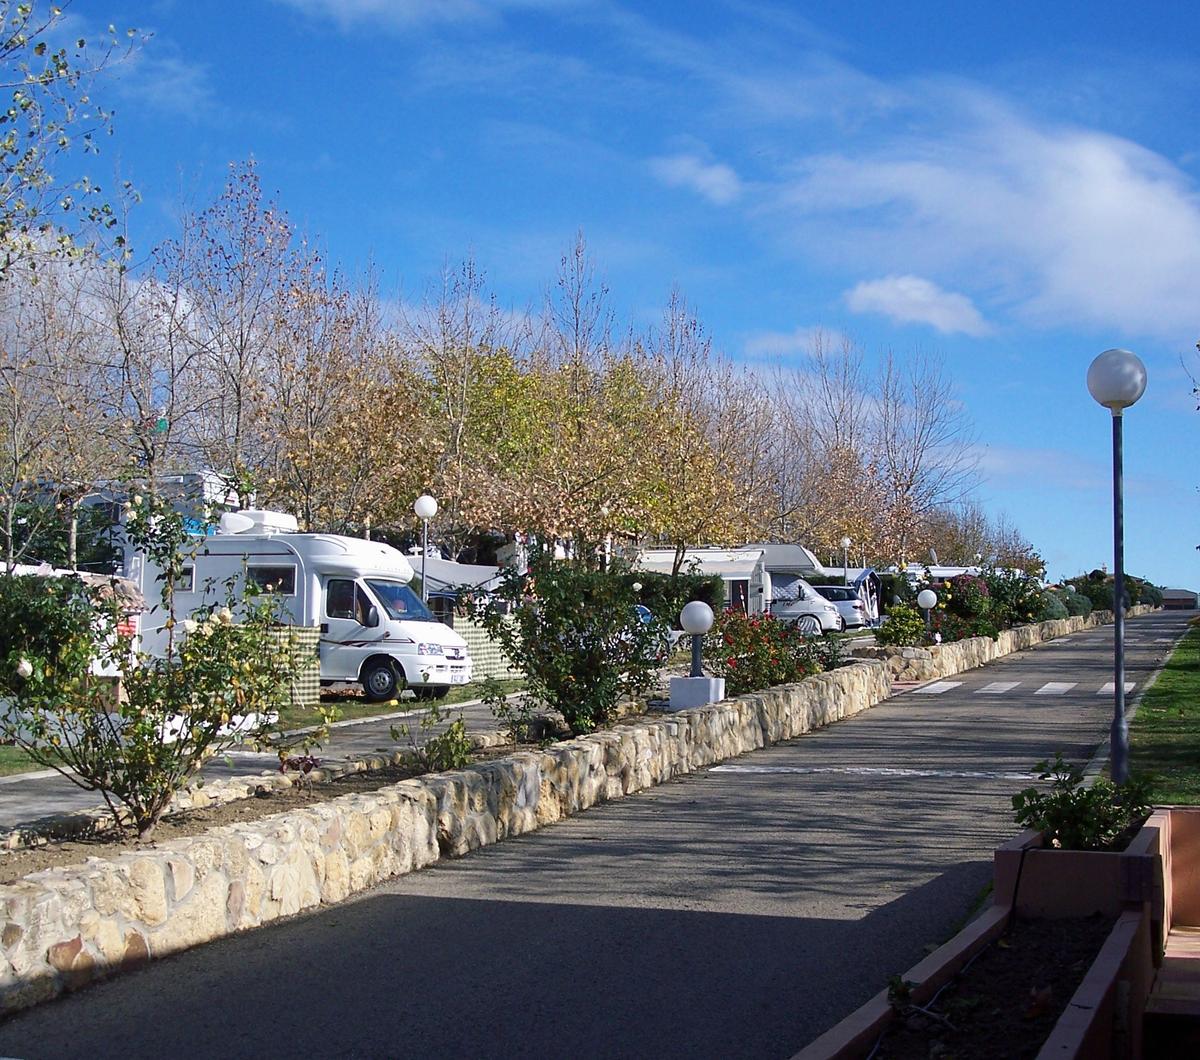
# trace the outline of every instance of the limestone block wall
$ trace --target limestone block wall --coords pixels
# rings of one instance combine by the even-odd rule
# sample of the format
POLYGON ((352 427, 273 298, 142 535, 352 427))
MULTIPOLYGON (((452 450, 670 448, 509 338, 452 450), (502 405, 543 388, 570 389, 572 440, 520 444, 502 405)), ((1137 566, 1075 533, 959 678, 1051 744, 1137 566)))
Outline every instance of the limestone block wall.
POLYGON ((175 840, 108 860, 92 858, 82 865, 41 871, 0 889, 0 1012, 16 1010, 113 972, 204 942, 349 896, 383 880, 524 832, 768 744, 800 735, 871 707, 890 695, 891 679, 883 662, 865 660, 802 681, 685 712, 637 722, 461 770, 404 781, 372 793, 347 795, 307 808, 175 840))

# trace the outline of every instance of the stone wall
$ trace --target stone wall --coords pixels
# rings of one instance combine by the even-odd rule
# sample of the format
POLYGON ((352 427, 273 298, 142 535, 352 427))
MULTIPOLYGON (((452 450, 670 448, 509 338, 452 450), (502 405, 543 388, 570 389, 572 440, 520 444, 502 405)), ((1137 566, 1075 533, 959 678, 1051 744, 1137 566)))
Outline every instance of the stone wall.
POLYGON ((91 859, 82 866, 44 870, 0 889, 0 1011, 12 1011, 82 985, 99 976, 326 903, 334 903, 389 878, 543 826, 602 803, 781 740, 792 738, 869 708, 890 695, 887 667, 877 661, 860 661, 830 673, 697 709, 638 722, 461 770, 404 781, 372 793, 347 795, 307 808, 167 842, 109 860, 91 859))
MULTIPOLYGON (((884 662, 894 680, 901 682, 921 682, 943 678, 984 665, 996 659, 1050 640, 1113 622, 1112 611, 1095 611, 1086 617, 1077 616, 1021 626, 1000 632, 998 639, 979 637, 922 648, 882 646, 860 648, 851 652, 855 657, 876 659, 884 662)), ((1149 605, 1137 605, 1126 610, 1127 617, 1134 618, 1156 610, 1149 605)))

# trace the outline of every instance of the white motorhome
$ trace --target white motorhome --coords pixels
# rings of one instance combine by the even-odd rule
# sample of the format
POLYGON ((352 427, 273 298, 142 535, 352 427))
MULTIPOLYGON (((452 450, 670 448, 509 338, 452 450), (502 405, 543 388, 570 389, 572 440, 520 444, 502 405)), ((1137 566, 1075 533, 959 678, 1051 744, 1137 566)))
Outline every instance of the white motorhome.
MULTIPOLYGON (((320 677, 322 684, 358 683, 369 700, 391 700, 406 686, 423 699, 442 698, 451 687, 471 681, 471 662, 464 638, 436 618, 408 585, 415 573, 404 555, 386 544, 337 535, 299 533, 294 516, 255 509, 224 514, 216 531, 203 539, 176 590, 176 609, 183 614, 222 598, 226 581, 232 583, 239 594, 248 581, 277 599, 285 622, 320 629, 320 677)), ((165 615, 159 607, 142 615, 141 642, 147 652, 165 651, 165 615)), ((157 568, 135 559, 130 573, 148 599, 158 599, 157 568)))

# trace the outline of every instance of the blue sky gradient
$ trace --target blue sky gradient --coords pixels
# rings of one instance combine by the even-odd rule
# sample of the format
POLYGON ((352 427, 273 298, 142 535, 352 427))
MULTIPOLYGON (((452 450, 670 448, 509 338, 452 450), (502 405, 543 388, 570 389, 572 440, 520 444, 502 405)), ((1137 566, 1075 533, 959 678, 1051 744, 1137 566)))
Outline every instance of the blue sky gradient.
POLYGON ((240 4, 79 0, 68 10, 72 31, 134 25, 154 36, 96 95, 116 106, 116 130, 92 172, 131 178, 144 196, 131 221, 141 251, 171 233, 182 204, 203 205, 219 191, 228 162, 254 156, 265 187, 349 273, 375 262, 389 296, 415 302, 444 266, 473 254, 504 305, 536 307, 575 231, 582 229, 623 318, 650 324, 677 283, 725 351, 755 364, 775 355, 800 363, 812 328, 850 337, 869 353, 923 351, 940 355, 978 429, 983 503, 1007 514, 1041 550, 1054 577, 1111 562, 1109 416, 1089 399, 1083 379, 1092 356, 1115 344, 1135 349, 1149 367, 1147 396, 1127 414, 1127 569, 1163 583, 1200 588, 1199 420, 1188 374, 1200 334, 1199 68, 1192 55, 1200 14, 1183 4, 1066 3, 1043 5, 884 4, 620 3, 547 0, 254 0, 240 4))

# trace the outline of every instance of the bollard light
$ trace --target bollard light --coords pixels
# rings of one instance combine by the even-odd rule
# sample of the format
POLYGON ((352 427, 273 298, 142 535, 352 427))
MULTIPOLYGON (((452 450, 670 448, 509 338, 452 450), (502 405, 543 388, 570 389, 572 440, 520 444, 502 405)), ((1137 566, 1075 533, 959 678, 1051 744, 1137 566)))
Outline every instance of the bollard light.
POLYGON ((423 526, 422 553, 422 602, 427 604, 428 598, 427 580, 426 575, 429 521, 435 516, 438 510, 437 500, 426 493, 417 498, 413 505, 414 513, 422 520, 423 526))
POLYGON ((710 606, 702 601, 691 601, 683 607, 679 617, 681 629, 692 636, 692 655, 690 676, 694 678, 702 677, 702 648, 704 635, 711 629, 714 619, 713 611, 710 606))
POLYGON ((931 629, 931 610, 937 605, 937 595, 932 589, 924 589, 917 595, 917 606, 925 611, 925 616, 927 631, 931 629))
POLYGON ((1124 567, 1123 510, 1123 410, 1137 402, 1144 392, 1147 380, 1146 367, 1134 353, 1122 349, 1110 349, 1095 357, 1087 372, 1087 389, 1097 402, 1111 411, 1113 464, 1114 612, 1114 708, 1110 736, 1113 782, 1123 784, 1128 778, 1128 725, 1125 713, 1124 666, 1124 567))

